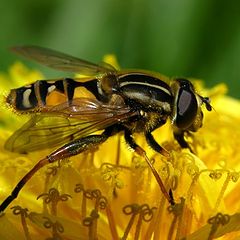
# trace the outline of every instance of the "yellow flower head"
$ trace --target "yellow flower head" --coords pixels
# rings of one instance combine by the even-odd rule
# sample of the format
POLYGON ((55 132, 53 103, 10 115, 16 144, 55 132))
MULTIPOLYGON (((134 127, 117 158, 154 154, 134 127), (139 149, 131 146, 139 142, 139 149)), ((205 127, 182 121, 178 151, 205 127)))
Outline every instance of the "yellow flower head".
MULTIPOLYGON (((239 196, 240 186, 239 182, 240 158, 238 147, 240 143, 240 102, 225 95, 226 86, 221 84, 209 90, 205 89, 200 82, 194 81, 198 92, 210 97, 214 112, 204 112, 203 127, 195 134, 187 138, 196 154, 191 153, 188 149, 181 149, 172 136, 171 122, 165 125, 154 132, 154 136, 170 153, 169 159, 152 151, 141 136, 136 136, 136 141, 147 153, 148 157, 162 179, 166 188, 172 190, 176 205, 170 205, 162 193, 157 182, 145 160, 137 155, 127 148, 122 135, 116 135, 97 148, 68 159, 47 166, 39 171, 25 186, 18 197, 0 217, 0 239, 6 240, 19 239, 152 239, 211 239, 219 237, 223 239, 233 239, 240 234, 239 196)), ((34 164, 47 155, 49 151, 40 151, 22 155, 5 151, 3 145, 10 134, 20 126, 23 116, 17 116, 6 108, 2 108, 0 120, 1 127, 0 156, 0 202, 5 199, 19 180, 31 169, 34 164)), ((20 63, 16 63, 10 70, 9 75, 0 75, 1 84, 5 95, 7 89, 43 78, 40 73, 29 70, 20 63)), ((109 55, 106 61, 112 63, 116 59, 109 55)))

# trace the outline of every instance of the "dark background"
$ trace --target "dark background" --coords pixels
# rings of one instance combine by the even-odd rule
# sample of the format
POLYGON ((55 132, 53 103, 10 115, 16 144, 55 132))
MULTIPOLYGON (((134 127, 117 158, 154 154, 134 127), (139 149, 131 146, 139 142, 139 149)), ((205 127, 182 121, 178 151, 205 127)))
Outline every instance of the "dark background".
MULTIPOLYGON (((30 0, 12 1, 2 0, 0 13, 0 54, 1 58, 0 65, 0 71, 6 71, 19 57, 9 52, 8 48, 15 45, 32 44, 52 48, 95 62, 100 62, 104 54, 114 53, 117 57, 122 68, 139 68, 157 71, 169 76, 178 76, 199 78, 205 81, 207 86, 212 86, 217 83, 224 82, 229 86, 229 94, 239 98, 240 84, 240 1, 206 0, 66 0, 44 0, 36 1, 30 0)), ((33 67, 43 70, 39 66, 24 60, 28 67, 33 67)), ((43 67, 45 75, 51 76, 52 72, 43 67)), ((61 76, 61 73, 55 72, 55 76, 61 76)))

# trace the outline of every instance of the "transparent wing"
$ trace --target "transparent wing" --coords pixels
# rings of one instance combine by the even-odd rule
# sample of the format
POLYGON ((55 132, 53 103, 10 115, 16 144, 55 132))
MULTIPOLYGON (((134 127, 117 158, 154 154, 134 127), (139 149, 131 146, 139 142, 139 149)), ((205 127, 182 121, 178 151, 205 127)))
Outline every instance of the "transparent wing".
POLYGON ((73 72, 80 73, 84 75, 91 76, 96 75, 100 73, 103 73, 115 71, 114 67, 106 63, 103 66, 92 63, 72 56, 53 50, 45 48, 34 46, 18 46, 20 47, 16 47, 12 48, 12 51, 25 57, 35 61, 44 65, 48 67, 63 71, 73 72))
POLYGON ((62 145, 75 139, 84 137, 96 131, 101 130, 118 122, 121 122, 128 119, 128 118, 137 114, 136 112, 132 112, 131 109, 123 105, 122 106, 110 105, 104 105, 96 100, 84 99, 75 99, 70 107, 67 103, 61 104, 51 109, 45 109, 45 111, 32 117, 29 121, 18 130, 9 138, 5 144, 5 149, 13 152, 24 153, 43 149, 56 147, 62 145))

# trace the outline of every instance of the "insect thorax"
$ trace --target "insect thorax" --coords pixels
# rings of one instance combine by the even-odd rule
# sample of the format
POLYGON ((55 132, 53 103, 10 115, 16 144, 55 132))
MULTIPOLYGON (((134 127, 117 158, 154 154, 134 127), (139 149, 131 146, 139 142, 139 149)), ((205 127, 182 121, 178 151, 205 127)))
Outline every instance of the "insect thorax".
POLYGON ((171 106, 173 101, 173 97, 169 85, 165 82, 159 79, 149 75, 142 73, 133 73, 135 72, 120 76, 118 80, 119 88, 120 92, 122 93, 126 100, 128 104, 132 107, 139 107, 143 109, 141 110, 148 111, 154 111, 162 113, 171 113, 171 106))

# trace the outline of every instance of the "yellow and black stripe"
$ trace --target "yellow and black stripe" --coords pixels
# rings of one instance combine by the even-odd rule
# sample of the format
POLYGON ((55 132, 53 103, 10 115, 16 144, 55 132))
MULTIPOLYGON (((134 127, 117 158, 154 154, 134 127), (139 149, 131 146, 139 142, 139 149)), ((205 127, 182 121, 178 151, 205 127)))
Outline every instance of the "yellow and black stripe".
POLYGON ((169 112, 171 111, 171 105, 173 101, 173 98, 170 86, 164 81, 160 79, 150 75, 144 73, 138 72, 129 73, 124 75, 119 76, 118 82, 119 84, 119 89, 132 104, 134 108, 139 102, 143 109, 147 111, 153 109, 159 109, 160 111, 169 112))
POLYGON ((51 80, 47 81, 48 80, 39 80, 32 84, 15 89, 12 89, 6 99, 7 103, 11 105, 15 109, 18 111, 26 112, 30 111, 34 111, 38 109, 42 108, 47 105, 51 105, 48 100, 48 97, 53 93, 61 93, 64 102, 69 102, 69 105, 75 96, 75 90, 78 88, 83 87, 96 97, 98 99, 102 98, 99 94, 98 85, 98 79, 93 79, 89 81, 85 82, 81 82, 71 78, 66 78, 64 79, 57 80, 55 81, 51 80))

